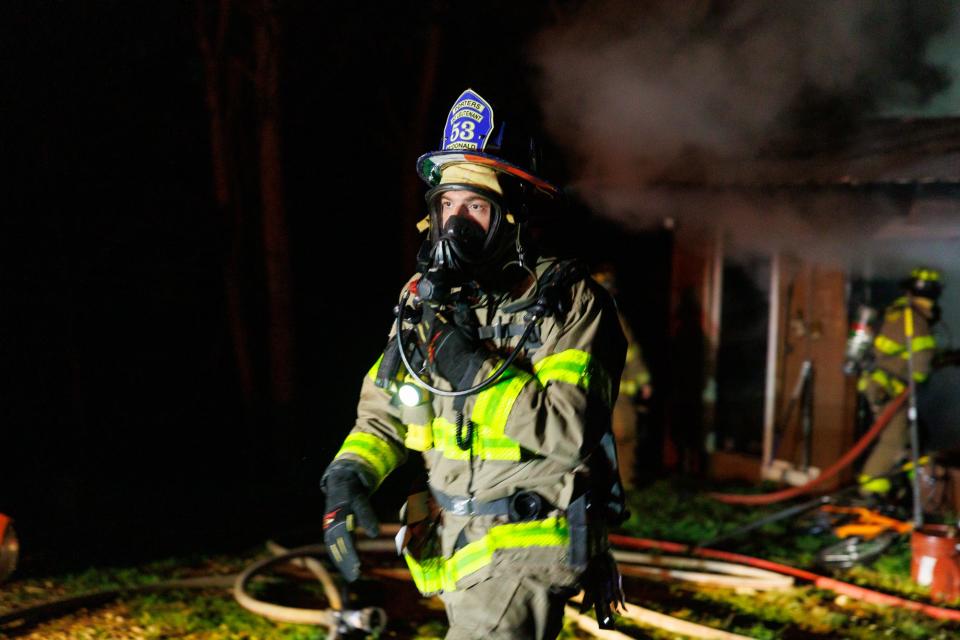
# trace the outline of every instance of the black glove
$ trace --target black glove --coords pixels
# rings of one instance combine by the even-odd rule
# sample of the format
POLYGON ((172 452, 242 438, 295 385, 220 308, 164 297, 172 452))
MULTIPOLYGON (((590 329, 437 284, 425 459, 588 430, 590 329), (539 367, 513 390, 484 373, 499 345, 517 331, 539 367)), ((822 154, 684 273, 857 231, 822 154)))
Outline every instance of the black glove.
POLYGON ((487 350, 475 336, 475 328, 469 324, 469 318, 465 317, 459 322, 450 322, 438 312, 432 324, 428 352, 428 359, 435 367, 438 373, 444 378, 458 391, 470 387, 476 374, 489 354, 487 350))
POLYGON ((321 482, 321 486, 326 496, 326 512, 323 519, 324 539, 328 554, 340 572, 349 583, 354 581, 360 576, 360 561, 354 545, 352 533, 355 523, 366 530, 368 537, 376 537, 379 529, 379 523, 368 499, 371 484, 357 463, 346 460, 335 460, 327 469, 321 482))
POLYGON ((598 555, 591 559, 580 581, 584 594, 581 606, 581 612, 586 612, 591 606, 594 608, 599 628, 604 629, 614 629, 614 613, 624 608, 624 596, 621 577, 615 561, 611 554, 607 552, 598 555))

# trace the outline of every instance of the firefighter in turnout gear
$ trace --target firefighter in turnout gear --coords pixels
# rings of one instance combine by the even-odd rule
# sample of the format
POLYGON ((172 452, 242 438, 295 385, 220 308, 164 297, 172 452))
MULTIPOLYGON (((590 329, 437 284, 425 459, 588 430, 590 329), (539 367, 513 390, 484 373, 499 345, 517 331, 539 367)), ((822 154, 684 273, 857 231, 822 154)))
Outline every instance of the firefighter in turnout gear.
MULTIPOLYGON (((942 289, 941 276, 938 271, 926 268, 913 269, 910 277, 901 283, 906 295, 895 300, 885 311, 881 328, 873 341, 872 362, 861 375, 858 387, 865 395, 874 416, 879 416, 890 402, 907 389, 911 354, 914 380, 918 383, 924 383, 930 374, 936 346, 931 328, 939 319, 940 311, 937 302, 942 289)), ((905 404, 890 420, 864 464, 859 480, 863 494, 886 494, 891 489, 891 481, 885 476, 902 456, 909 439, 909 423, 905 404)))
POLYGON ((418 272, 402 289, 386 348, 362 383, 356 423, 321 479, 327 500, 324 530, 329 554, 348 581, 361 573, 351 534, 354 521, 374 535, 378 522, 367 498, 396 467, 408 460, 424 464, 427 482, 410 496, 400 515, 404 526, 397 540, 419 591, 441 596, 451 624, 446 638, 555 638, 561 628, 565 601, 581 587, 606 627, 623 595, 606 536, 606 525, 626 517, 609 421, 627 348, 611 297, 576 262, 537 255, 531 227, 548 216, 559 196, 557 188, 539 176, 536 142, 511 121, 494 120, 494 105, 469 88, 456 100, 447 118, 441 149, 420 157, 416 169, 429 187, 426 196, 429 214, 422 226, 428 235, 418 259, 418 272))
MULTIPOLYGON (((650 373, 643 356, 642 349, 634 337, 626 317, 620 312, 618 317, 627 342, 627 349, 623 372, 619 382, 619 395, 613 411, 612 428, 615 439, 621 478, 625 489, 632 489, 635 483, 637 471, 637 448, 639 443, 644 441, 643 435, 647 426, 644 420, 647 409, 646 404, 652 396, 653 390, 650 373)), ((615 273, 612 265, 602 263, 593 270, 591 277, 605 288, 616 299, 618 292, 615 273)))

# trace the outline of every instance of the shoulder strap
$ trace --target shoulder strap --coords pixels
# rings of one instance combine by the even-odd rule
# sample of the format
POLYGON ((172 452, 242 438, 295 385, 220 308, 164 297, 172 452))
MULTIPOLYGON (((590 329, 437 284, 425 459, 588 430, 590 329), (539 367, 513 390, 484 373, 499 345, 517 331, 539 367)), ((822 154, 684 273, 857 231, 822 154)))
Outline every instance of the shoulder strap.
POLYGON ((545 315, 552 315, 566 312, 563 308, 563 294, 569 287, 583 279, 587 276, 587 271, 584 265, 575 259, 556 260, 538 278, 535 296, 526 298, 505 306, 503 311, 510 313, 528 309, 531 313, 540 311, 545 315))

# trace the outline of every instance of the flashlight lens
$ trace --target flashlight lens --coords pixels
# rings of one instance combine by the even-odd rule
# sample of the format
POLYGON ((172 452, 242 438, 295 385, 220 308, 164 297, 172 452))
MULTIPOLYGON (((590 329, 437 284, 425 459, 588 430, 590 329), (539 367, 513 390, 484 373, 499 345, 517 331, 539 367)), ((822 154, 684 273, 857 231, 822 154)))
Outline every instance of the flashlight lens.
POLYGON ((402 404, 410 407, 417 406, 421 401, 421 395, 419 389, 413 385, 409 384, 403 384, 398 391, 398 396, 402 404))

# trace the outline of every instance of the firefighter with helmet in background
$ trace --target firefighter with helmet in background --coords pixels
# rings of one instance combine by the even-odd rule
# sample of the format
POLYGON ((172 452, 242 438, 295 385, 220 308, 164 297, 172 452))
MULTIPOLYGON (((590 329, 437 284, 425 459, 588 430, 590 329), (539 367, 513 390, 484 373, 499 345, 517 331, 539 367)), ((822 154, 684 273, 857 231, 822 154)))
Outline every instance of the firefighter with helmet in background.
MULTIPOLYGON (((872 365, 861 374, 858 387, 864 394, 875 417, 879 416, 890 403, 908 388, 911 349, 914 381, 922 384, 929 377, 937 344, 930 330, 940 317, 940 309, 937 303, 942 290, 941 273, 935 269, 917 268, 900 284, 907 295, 898 298, 885 309, 882 325, 872 344, 872 365)), ((906 404, 889 421, 864 464, 859 479, 862 494, 880 495, 888 493, 891 487, 891 480, 885 476, 902 457, 909 442, 909 426, 906 404)))
POLYGON ((324 538, 332 560, 349 582, 359 577, 360 563, 353 541, 353 522, 375 536, 379 524, 367 498, 405 459, 423 459, 426 487, 410 496, 400 515, 404 526, 397 540, 417 586, 423 594, 440 594, 451 622, 447 638, 555 638, 561 629, 565 601, 582 586, 602 625, 609 625, 622 593, 606 534, 607 523, 626 517, 609 421, 626 348, 612 299, 576 262, 547 257, 533 244, 533 226, 554 211, 560 191, 539 175, 537 143, 513 121, 500 119, 491 103, 469 88, 456 100, 446 120, 441 150, 425 154, 417 162, 418 173, 427 184, 428 217, 421 225, 428 234, 418 258, 418 273, 403 287, 386 349, 363 381, 355 424, 322 478, 325 495, 324 538))

